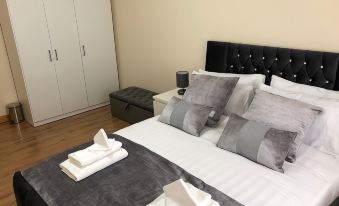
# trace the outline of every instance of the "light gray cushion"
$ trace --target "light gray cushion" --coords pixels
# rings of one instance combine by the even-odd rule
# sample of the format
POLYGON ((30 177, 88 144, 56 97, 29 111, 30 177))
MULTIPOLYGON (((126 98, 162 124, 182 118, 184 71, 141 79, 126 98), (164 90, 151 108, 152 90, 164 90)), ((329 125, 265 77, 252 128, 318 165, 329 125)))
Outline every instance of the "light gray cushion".
POLYGON ((197 104, 206 106, 211 107, 214 113, 209 119, 207 123, 208 126, 216 126, 220 118, 223 113, 224 109, 230 98, 236 85, 239 80, 239 77, 218 77, 206 75, 192 75, 192 81, 189 86, 183 98, 184 101, 191 102, 197 104))
POLYGON ((201 131, 205 126, 209 116, 212 110, 211 108, 205 106, 192 103, 183 101, 176 97, 172 97, 168 103, 160 116, 158 120, 161 122, 168 124, 184 131, 188 133, 196 136, 200 136, 201 131))
POLYGON ((245 118, 261 122, 265 124, 271 125, 275 128, 299 133, 291 146, 286 160, 290 162, 294 162, 296 158, 296 153, 305 135, 321 111, 322 110, 318 107, 311 105, 295 100, 283 97, 276 95, 260 90, 256 90, 254 98, 246 113, 242 116, 245 118))
POLYGON ((293 141, 296 137, 298 133, 276 129, 258 122, 248 120, 234 114, 232 114, 221 136, 217 145, 218 147, 238 154, 267 167, 280 172, 284 172, 282 167, 287 156, 289 148, 293 141))

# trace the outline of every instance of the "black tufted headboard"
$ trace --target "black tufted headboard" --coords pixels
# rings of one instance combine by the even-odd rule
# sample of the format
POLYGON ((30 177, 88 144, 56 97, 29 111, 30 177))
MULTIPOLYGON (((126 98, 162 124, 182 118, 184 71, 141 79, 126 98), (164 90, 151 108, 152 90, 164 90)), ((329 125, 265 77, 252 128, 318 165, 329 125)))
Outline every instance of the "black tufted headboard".
POLYGON ((335 53, 311 51, 271 47, 222 42, 209 41, 207 45, 206 66, 206 71, 210 71, 224 73, 230 73, 249 74, 258 73, 266 75, 266 84, 269 84, 272 75, 276 75, 288 80, 295 82, 339 91, 339 53, 335 53))

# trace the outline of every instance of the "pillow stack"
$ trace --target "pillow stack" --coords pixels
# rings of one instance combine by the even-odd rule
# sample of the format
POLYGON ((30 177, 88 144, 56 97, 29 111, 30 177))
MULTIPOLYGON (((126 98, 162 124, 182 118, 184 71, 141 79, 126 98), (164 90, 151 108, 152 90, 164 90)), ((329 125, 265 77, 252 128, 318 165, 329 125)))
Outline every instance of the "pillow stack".
POLYGON ((265 85, 265 76, 260 74, 236 74, 207 72, 200 69, 198 73, 193 71, 192 80, 182 100, 174 97, 168 104, 159 118, 160 121, 171 125, 198 137, 205 126, 216 127, 221 116, 225 115, 229 116, 228 122, 223 127, 223 131, 217 143, 219 148, 238 154, 250 160, 279 172, 284 172, 283 167, 284 161, 295 162, 300 144, 308 144, 326 153, 339 158, 339 129, 335 123, 339 121, 339 92, 294 83, 273 75, 271 86, 265 85))
POLYGON ((338 159, 339 159, 339 128, 337 123, 339 122, 339 92, 311 86, 294 83, 276 76, 272 77, 271 87, 265 85, 261 85, 259 89, 288 98, 293 99, 310 104, 320 107, 322 110, 322 112, 311 127, 303 139, 303 143, 313 147, 319 150, 324 153, 331 155, 338 159))
POLYGON ((199 72, 193 72, 193 74, 206 75, 214 76, 219 77, 236 77, 240 78, 224 110, 224 115, 229 115, 233 113, 240 115, 241 115, 246 112, 253 98, 254 94, 254 89, 260 87, 258 86, 265 82, 265 76, 261 74, 242 74, 224 73, 208 72, 203 70, 199 70, 199 72))
POLYGON ((182 100, 174 97, 170 100, 160 116, 159 121, 171 125, 195 136, 199 136, 201 131, 206 126, 204 125, 216 126, 220 118, 224 111, 224 109, 239 79, 238 77, 219 77, 203 75, 193 75, 192 82, 189 86, 182 100))
POLYGON ((276 95, 257 89, 253 100, 247 112, 242 116, 248 119, 264 123, 265 124, 270 125, 276 128, 294 132, 297 132, 298 134, 295 140, 291 145, 288 155, 287 161, 294 162, 296 158, 296 153, 302 142, 302 140, 309 129, 321 111, 321 108, 311 105, 295 100, 283 97, 276 95))
POLYGON ((220 77, 205 75, 196 75, 192 74, 192 82, 189 86, 183 98, 184 101, 190 102, 206 106, 211 107, 214 113, 209 117, 207 124, 209 126, 216 126, 220 118, 223 113, 224 109, 230 98, 236 85, 239 80, 239 77, 220 77))
POLYGON ((177 98, 173 97, 166 106, 159 118, 159 121, 173 126, 195 136, 199 136, 205 126, 217 128, 221 116, 224 115, 236 114, 241 115, 246 111, 253 98, 255 88, 257 88, 260 84, 265 82, 265 76, 260 74, 250 74, 252 75, 238 74, 222 73, 208 72, 200 69, 198 72, 194 71, 192 75, 192 81, 182 99, 182 101, 177 98))

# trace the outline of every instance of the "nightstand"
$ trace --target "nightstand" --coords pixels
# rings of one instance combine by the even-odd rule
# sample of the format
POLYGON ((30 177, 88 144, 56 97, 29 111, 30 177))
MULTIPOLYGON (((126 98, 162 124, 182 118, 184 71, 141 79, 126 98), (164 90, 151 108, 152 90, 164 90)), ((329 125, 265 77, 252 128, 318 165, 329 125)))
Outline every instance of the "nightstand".
POLYGON ((178 89, 174 89, 154 96, 153 95, 153 100, 154 116, 160 115, 167 104, 172 97, 175 96, 181 99, 182 97, 182 95, 180 95, 177 93, 178 89))

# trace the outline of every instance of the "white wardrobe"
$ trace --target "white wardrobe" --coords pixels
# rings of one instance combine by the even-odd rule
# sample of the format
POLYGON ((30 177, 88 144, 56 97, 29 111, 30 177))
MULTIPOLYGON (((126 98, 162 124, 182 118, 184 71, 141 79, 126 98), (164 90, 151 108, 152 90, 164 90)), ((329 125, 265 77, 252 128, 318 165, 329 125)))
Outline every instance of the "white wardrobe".
POLYGON ((111 8, 111 0, 3 0, 1 7, 1 16, 7 50, 19 99, 23 106, 26 120, 35 126, 40 125, 102 106, 107 105, 109 100, 109 93, 119 89, 111 8))

